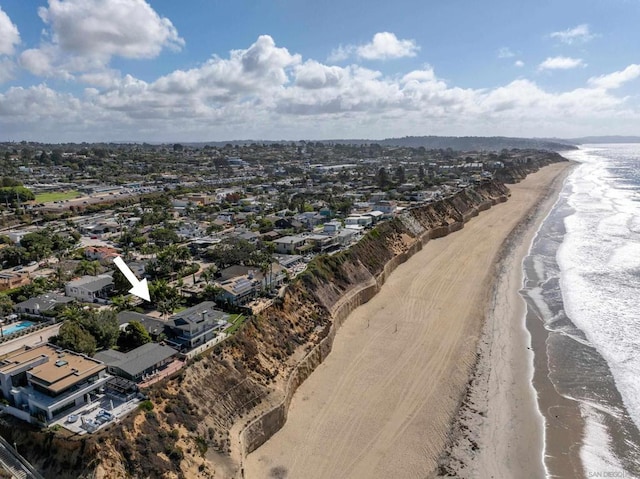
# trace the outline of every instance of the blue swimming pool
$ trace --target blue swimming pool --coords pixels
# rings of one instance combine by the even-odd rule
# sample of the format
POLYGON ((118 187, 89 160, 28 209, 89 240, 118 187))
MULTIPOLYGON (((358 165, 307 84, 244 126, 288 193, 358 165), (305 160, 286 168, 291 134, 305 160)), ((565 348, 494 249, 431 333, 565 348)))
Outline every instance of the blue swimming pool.
POLYGON ((6 335, 10 335, 22 330, 30 327, 34 325, 35 323, 28 321, 21 321, 16 323, 15 323, 5 327, 2 327, 2 334, 6 336, 6 335))

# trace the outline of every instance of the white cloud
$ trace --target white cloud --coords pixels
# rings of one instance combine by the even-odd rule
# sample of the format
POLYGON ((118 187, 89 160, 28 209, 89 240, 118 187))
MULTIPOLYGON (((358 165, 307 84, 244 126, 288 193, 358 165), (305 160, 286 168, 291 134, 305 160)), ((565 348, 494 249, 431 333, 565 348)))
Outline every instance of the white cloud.
POLYGON ((35 75, 42 76, 48 76, 54 69, 52 63, 53 52, 47 52, 48 48, 42 48, 38 49, 30 49, 23 51, 20 57, 20 65, 35 75))
POLYGON ((333 49, 327 59, 327 61, 332 63, 336 62, 340 62, 345 60, 349 58, 355 51, 356 47, 352 45, 342 46, 344 45, 340 45, 335 49, 333 49))
POLYGON ((157 56, 164 47, 179 49, 185 44, 170 20, 159 16, 145 0, 49 0, 49 8, 41 7, 38 12, 43 21, 53 29, 53 42, 59 45, 63 51, 83 56, 93 56, 106 59, 116 56, 128 58, 152 58, 157 56))
POLYGON ((574 58, 568 57, 559 56, 555 57, 549 57, 542 62, 538 67, 539 70, 563 70, 576 68, 582 66, 586 66, 581 59, 574 58))
POLYGON ((380 60, 407 57, 415 57, 419 48, 414 40, 399 40, 394 33, 386 32, 381 32, 375 34, 371 42, 357 48, 356 53, 362 58, 370 60, 380 60))
MULTIPOLYGON (((385 75, 379 71, 357 65, 333 66, 302 57, 277 44, 266 34, 244 49, 233 50, 225 57, 215 56, 195 69, 175 71, 150 82, 109 70, 83 72, 78 75, 91 87, 78 94, 62 93, 44 85, 0 91, 0 138, 54 141, 190 141, 238 138, 279 139, 357 137, 365 138, 433 134, 535 136, 579 136, 595 132, 624 134, 640 121, 640 109, 635 98, 615 94, 611 89, 640 76, 640 66, 632 65, 623 70, 591 79, 583 87, 557 93, 547 91, 533 81, 521 78, 496 88, 477 89, 456 87, 441 79, 431 67, 385 75)), ((31 59, 37 65, 36 54, 31 59)))
POLYGON ((555 38, 565 44, 584 43, 594 38, 596 35, 590 33, 589 24, 582 24, 572 28, 562 31, 554 32, 550 34, 550 38, 555 38))
POLYGON ((525 65, 523 61, 519 60, 518 60, 514 62, 514 66, 518 67, 519 68, 523 67, 525 65))
POLYGON ((631 81, 640 77, 640 64, 631 64, 623 70, 604 75, 593 77, 588 80, 589 85, 596 88, 610 89, 614 89, 618 88, 627 82, 631 81))
POLYGON ((0 5, 0 55, 13 55, 15 48, 20 42, 20 35, 17 27, 11 20, 8 15, 4 12, 0 5))
POLYGON ((506 47, 501 47, 498 51, 498 58, 502 59, 505 58, 511 58, 515 56, 515 54, 510 48, 506 47))
POLYGON ((21 64, 32 73, 43 76, 58 76, 67 78, 76 72, 87 72, 98 73, 105 69, 113 56, 133 59, 152 58, 157 57, 164 48, 176 50, 183 46, 184 42, 169 19, 159 16, 145 0, 49 0, 48 7, 40 7, 38 11, 39 16, 48 27, 45 31, 45 39, 39 48, 28 50, 21 55, 21 64))
POLYGON ((303 88, 314 89, 338 86, 347 73, 345 69, 335 66, 327 66, 313 60, 309 60, 296 69, 295 84, 303 88))
POLYGON ((0 84, 1 84, 13 78, 16 66, 13 60, 9 58, 4 58, 0 57, 0 84))
POLYGON ((406 57, 415 57, 420 48, 414 40, 402 39, 398 39, 394 33, 388 32, 380 32, 375 34, 371 42, 363 45, 341 45, 332 51, 328 58, 328 62, 337 62, 345 60, 352 56, 367 60, 381 60, 394 59, 406 57))

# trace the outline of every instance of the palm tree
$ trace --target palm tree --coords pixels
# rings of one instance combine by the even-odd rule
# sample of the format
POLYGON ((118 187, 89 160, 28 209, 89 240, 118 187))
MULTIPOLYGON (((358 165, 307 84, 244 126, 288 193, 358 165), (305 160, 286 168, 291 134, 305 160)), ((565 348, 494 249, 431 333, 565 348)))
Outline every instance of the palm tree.
POLYGON ((206 285, 210 285, 210 281, 212 281, 215 275, 217 268, 213 267, 209 267, 202 271, 200 277, 205 281, 206 285))
POLYGON ((58 265, 52 275, 57 287, 62 287, 67 279, 68 279, 68 275, 58 263, 58 265))
POLYGON ((82 260, 76 268, 75 273, 81 275, 93 275, 93 276, 97 275, 100 269, 100 263, 97 261, 92 261, 82 260))
POLYGON ((119 295, 121 296, 116 296, 112 298, 111 303, 112 301, 112 308, 117 312, 125 311, 131 309, 132 304, 130 296, 119 295))

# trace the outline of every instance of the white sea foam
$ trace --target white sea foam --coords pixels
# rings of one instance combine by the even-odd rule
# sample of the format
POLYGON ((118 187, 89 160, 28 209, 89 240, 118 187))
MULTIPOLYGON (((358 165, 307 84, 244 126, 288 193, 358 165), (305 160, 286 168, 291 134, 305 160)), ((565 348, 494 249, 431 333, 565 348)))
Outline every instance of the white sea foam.
MULTIPOLYGON (((572 322, 584 332, 589 341, 607 362, 626 407, 635 424, 640 427, 640 351, 640 294, 640 203, 637 199, 640 183, 637 173, 640 169, 640 145, 632 146, 626 145, 578 151, 565 155, 582 163, 570 177, 568 203, 575 211, 565 218, 566 234, 556 256, 561 270, 561 287, 565 309, 572 322)), ((591 410, 587 424, 587 443, 583 452, 595 466, 612 468, 613 464, 597 463, 608 455, 595 450, 601 442, 603 432, 595 411, 591 410)))
POLYGON ((587 477, 615 477, 611 474, 618 474, 623 473, 624 469, 610 449, 610 439, 603 421, 603 414, 585 403, 580 406, 582 416, 585 421, 585 431, 582 448, 580 454, 587 477), (610 476, 597 475, 610 473, 610 476))

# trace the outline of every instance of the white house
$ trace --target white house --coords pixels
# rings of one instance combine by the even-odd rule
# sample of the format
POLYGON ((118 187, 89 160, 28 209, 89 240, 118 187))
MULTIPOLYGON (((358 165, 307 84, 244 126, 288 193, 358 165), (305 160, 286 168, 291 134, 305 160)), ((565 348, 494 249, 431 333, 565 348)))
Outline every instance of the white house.
POLYGON ((107 299, 109 294, 113 288, 113 278, 106 274, 95 276, 83 276, 80 278, 65 284, 65 292, 66 296, 74 298, 84 302, 93 302, 100 298, 101 299, 107 299))

